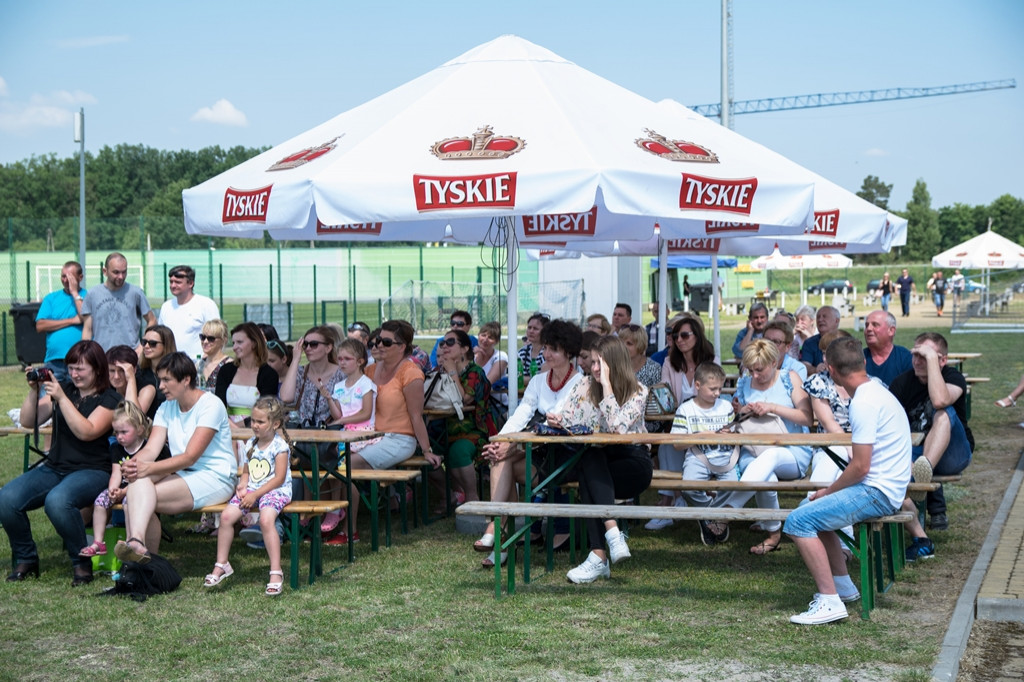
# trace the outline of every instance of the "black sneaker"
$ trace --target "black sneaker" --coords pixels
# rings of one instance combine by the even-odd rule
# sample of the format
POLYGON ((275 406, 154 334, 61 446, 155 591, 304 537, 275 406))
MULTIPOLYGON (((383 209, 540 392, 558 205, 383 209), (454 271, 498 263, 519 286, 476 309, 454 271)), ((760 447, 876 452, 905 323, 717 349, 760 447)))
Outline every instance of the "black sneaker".
POLYGON ((931 515, 929 522, 928 527, 931 530, 944 531, 948 529, 948 521, 945 512, 940 514, 931 515))
POLYGON ((933 542, 927 538, 915 538, 909 547, 907 547, 905 557, 907 562, 913 562, 919 559, 929 559, 933 557, 935 552, 933 542))
POLYGON ((703 543, 708 546, 712 546, 717 542, 715 533, 713 533, 709 526, 709 522, 704 520, 699 520, 698 522, 700 530, 701 539, 703 543))

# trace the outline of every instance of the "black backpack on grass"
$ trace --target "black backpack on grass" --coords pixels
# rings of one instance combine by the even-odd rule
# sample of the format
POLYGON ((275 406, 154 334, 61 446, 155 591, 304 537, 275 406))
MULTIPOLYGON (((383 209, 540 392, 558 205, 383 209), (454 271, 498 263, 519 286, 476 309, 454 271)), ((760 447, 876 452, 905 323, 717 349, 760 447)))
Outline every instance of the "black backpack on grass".
POLYGON ((137 601, 144 601, 151 595, 173 592, 180 585, 182 578, 170 563, 163 557, 153 554, 150 561, 144 564, 128 561, 124 562, 120 569, 118 578, 113 587, 107 589, 100 595, 126 595, 137 601))

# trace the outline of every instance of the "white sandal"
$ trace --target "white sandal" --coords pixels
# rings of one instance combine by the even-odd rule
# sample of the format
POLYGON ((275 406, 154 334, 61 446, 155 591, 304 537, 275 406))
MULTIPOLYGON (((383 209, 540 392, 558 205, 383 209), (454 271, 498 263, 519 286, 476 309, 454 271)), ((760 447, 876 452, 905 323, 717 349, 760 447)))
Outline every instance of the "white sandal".
POLYGON ((219 568, 223 571, 219 576, 212 573, 206 575, 204 581, 204 587, 210 587, 215 586, 234 573, 233 569, 229 562, 219 563, 215 562, 215 568, 219 568))
POLYGON ((283 590, 283 571, 277 570, 273 570, 269 572, 269 576, 280 576, 281 580, 268 582, 266 587, 265 594, 267 596, 279 596, 283 590))
POLYGON ((494 544, 494 537, 493 533, 484 533, 479 540, 476 541, 473 546, 475 551, 482 552, 488 552, 493 550, 494 544))
POLYGON ((1007 397, 996 401, 995 402, 996 405, 1002 408, 1006 408, 1016 406, 1016 402, 1014 398, 1008 395, 1007 397))

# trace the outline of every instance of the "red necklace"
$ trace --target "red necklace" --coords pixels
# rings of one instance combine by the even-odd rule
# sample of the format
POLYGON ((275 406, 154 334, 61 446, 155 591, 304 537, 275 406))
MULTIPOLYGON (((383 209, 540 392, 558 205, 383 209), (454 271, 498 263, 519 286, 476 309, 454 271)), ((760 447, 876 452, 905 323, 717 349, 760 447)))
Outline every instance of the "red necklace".
POLYGON ((552 392, 557 394, 568 382, 573 372, 573 366, 570 364, 565 375, 560 384, 556 387, 552 384, 553 371, 548 371, 547 383, 552 392))

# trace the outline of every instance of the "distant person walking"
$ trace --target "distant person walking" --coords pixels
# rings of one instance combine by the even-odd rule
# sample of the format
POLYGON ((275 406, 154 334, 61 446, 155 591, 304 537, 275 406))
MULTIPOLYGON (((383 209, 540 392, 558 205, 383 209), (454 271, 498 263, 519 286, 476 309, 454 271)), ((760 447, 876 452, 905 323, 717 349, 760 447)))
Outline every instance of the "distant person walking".
POLYGON ((896 287, 890 279, 890 274, 885 272, 881 281, 879 284, 878 291, 880 297, 882 310, 887 312, 893 293, 896 287))
POLYGON ((960 303, 962 295, 965 291, 966 283, 966 279, 959 269, 955 269, 954 274, 949 281, 953 296, 953 300, 954 308, 958 307, 960 303))
POLYGON ((944 276, 942 271, 936 271, 928 284, 928 289, 932 292, 933 300, 936 310, 936 314, 941 317, 943 313, 946 292, 948 283, 944 276))
POLYGON ((910 313, 910 307, 911 293, 916 291, 916 286, 914 280, 909 274, 907 269, 903 269, 900 277, 895 281, 899 292, 902 309, 902 317, 909 317, 910 313))

